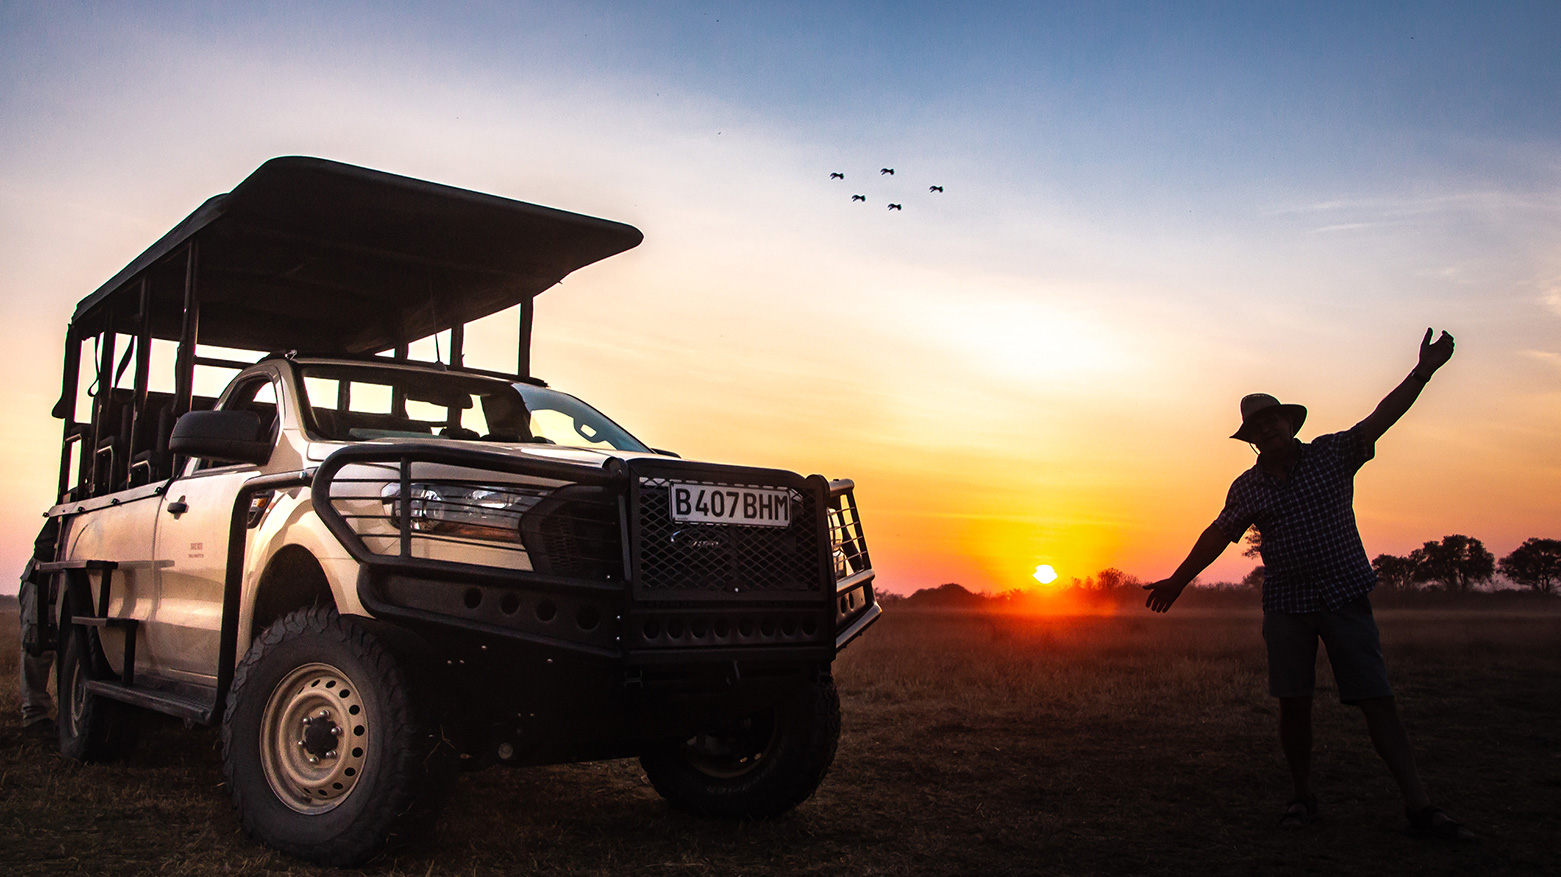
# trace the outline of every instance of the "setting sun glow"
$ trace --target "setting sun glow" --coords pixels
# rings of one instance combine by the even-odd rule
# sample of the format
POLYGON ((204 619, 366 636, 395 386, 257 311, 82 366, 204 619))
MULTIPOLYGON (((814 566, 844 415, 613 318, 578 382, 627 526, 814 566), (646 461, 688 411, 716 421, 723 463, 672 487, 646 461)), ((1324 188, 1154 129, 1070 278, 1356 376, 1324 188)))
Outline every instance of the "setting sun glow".
POLYGON ((1050 585, 1058 579, 1058 574, 1052 566, 1047 564, 1041 564, 1036 567, 1033 577, 1039 582, 1044 585, 1050 585))

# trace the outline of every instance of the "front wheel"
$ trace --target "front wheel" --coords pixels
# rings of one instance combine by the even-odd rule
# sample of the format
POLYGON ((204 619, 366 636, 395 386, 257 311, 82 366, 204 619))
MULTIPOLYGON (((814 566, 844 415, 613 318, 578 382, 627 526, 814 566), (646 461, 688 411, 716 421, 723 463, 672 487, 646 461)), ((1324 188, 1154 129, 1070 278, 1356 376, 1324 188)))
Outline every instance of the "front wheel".
POLYGON ((834 760, 841 726, 838 694, 832 680, 826 678, 798 686, 774 706, 753 715, 716 724, 692 737, 652 743, 642 752, 641 763, 651 784, 674 806, 703 816, 734 819, 764 819, 787 812, 814 794, 834 760))
POLYGON ((242 826, 251 836, 278 850, 316 863, 341 866, 360 864, 432 822, 451 774, 452 760, 443 757, 427 704, 419 699, 401 659, 365 624, 319 607, 287 614, 257 639, 236 670, 222 729, 224 770, 242 826))

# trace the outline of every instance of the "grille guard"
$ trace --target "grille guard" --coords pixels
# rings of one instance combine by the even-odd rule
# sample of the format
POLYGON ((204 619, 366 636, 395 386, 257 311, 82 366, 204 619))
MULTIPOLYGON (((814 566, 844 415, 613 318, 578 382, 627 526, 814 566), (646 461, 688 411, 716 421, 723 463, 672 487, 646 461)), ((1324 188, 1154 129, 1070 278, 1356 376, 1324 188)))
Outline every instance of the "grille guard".
MULTIPOLYGON (((597 659, 700 661, 735 655, 776 658, 788 653, 832 655, 862 632, 881 612, 872 592, 872 573, 850 481, 830 482, 779 470, 707 465, 674 460, 610 458, 600 467, 427 443, 349 445, 334 452, 318 467, 311 485, 311 502, 318 517, 362 568, 357 587, 359 599, 372 614, 446 628, 466 629, 597 659), (535 525, 522 524, 525 547, 419 531, 414 525, 412 485, 438 479, 437 466, 498 473, 546 485, 555 495, 573 491, 589 514, 564 515, 566 538, 585 528, 600 552, 614 522, 621 566, 541 563, 542 568, 577 572, 588 567, 595 577, 526 569, 539 538, 535 525), (721 531, 724 558, 718 562, 689 561, 648 542, 666 537, 670 521, 661 498, 661 521, 653 509, 657 479, 760 485, 789 491, 802 514, 782 533, 732 525, 706 525, 705 532, 721 531), (481 545, 491 563, 473 563, 423 556, 439 543, 481 545), (712 589, 722 564, 733 570, 763 569, 762 588, 712 589), (400 485, 393 493, 342 495, 340 489, 367 483, 400 485), (343 476, 343 470, 356 464, 384 468, 371 478, 343 476), (341 507, 347 502, 385 507, 380 514, 355 513, 341 507), (352 523, 374 517, 383 532, 365 534, 352 523), (799 542, 798 524, 804 525, 816 552, 799 542), (681 576, 667 566, 693 569, 681 576)), ((487 483, 469 473, 448 483, 487 483)))

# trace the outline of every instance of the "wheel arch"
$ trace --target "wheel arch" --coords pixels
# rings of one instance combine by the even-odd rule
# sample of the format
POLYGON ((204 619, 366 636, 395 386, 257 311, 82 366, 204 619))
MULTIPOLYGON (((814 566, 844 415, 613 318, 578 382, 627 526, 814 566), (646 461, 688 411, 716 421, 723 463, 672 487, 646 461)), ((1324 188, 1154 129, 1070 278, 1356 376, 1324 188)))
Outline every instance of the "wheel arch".
POLYGON ((297 544, 290 544, 282 547, 270 558, 259 578, 246 633, 251 641, 275 622, 292 611, 317 606, 337 610, 337 606, 329 579, 321 563, 309 549, 297 544))

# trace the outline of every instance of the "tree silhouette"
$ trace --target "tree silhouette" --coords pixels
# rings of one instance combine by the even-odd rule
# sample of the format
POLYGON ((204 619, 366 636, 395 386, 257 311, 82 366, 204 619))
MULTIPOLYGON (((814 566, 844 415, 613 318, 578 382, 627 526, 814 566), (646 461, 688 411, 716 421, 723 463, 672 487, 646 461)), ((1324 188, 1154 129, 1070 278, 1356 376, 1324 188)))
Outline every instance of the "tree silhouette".
POLYGON ((1402 557, 1386 554, 1380 554, 1370 562, 1377 575, 1378 584, 1388 591, 1395 592, 1407 591, 1413 587, 1417 569, 1423 561, 1424 555, 1422 549, 1417 549, 1408 556, 1402 557))
POLYGON ((1242 551, 1242 556, 1249 558, 1256 558, 1260 557, 1262 544, 1262 537, 1260 531, 1254 526, 1248 529, 1246 536, 1246 540, 1247 547, 1242 551))
POLYGON ((1103 591, 1109 591, 1134 587, 1140 584, 1139 579, 1113 567, 1102 570, 1097 574, 1096 579, 1098 588, 1103 591))
POLYGON ((1531 538, 1500 561, 1500 572, 1513 582, 1546 594, 1552 593, 1561 581, 1561 540, 1536 538, 1531 538))
POLYGON ((1477 538, 1454 534, 1446 536, 1439 542, 1426 542, 1419 550, 1423 555, 1414 575, 1414 580, 1436 582, 1451 592, 1466 593, 1479 583, 1489 581, 1495 573, 1495 558, 1477 538))
POLYGON ((1249 590, 1261 591, 1265 577, 1265 567, 1260 564, 1252 569, 1248 574, 1244 576, 1239 584, 1241 588, 1249 590))

